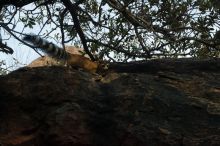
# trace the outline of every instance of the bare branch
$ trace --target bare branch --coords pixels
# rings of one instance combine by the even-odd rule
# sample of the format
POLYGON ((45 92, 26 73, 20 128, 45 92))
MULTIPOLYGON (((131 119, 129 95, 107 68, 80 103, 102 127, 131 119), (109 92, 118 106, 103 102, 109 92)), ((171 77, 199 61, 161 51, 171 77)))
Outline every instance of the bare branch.
POLYGON ((81 40, 85 51, 89 56, 91 59, 92 60, 94 61, 95 59, 89 50, 87 44, 85 36, 80 25, 80 23, 77 17, 78 15, 76 11, 77 7, 75 4, 74 4, 69 0, 62 0, 62 1, 66 7, 69 11, 73 19, 73 20, 75 27, 76 30, 81 40))
POLYGON ((60 22, 60 29, 61 33, 62 45, 65 50, 65 44, 64 46, 65 41, 64 37, 65 39, 65 36, 63 28, 63 22, 65 15, 66 14, 68 10, 66 9, 64 9, 62 13, 61 11, 59 22, 60 22))
POLYGON ((13 52, 14 52, 12 48, 11 48, 5 44, 4 45, 1 41, 0 43, 0 51, 5 53, 8 54, 13 54, 13 52))
POLYGON ((12 33, 10 28, 6 25, 4 23, 0 23, 0 26, 3 28, 10 34, 19 41, 28 46, 34 49, 35 52, 41 56, 43 56, 38 52, 37 52, 35 47, 29 44, 22 40, 14 34, 12 33))

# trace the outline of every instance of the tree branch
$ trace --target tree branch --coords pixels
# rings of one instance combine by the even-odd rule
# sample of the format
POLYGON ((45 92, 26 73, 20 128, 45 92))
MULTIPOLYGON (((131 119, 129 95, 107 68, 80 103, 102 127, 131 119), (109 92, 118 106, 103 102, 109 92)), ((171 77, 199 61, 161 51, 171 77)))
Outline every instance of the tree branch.
MULTIPOLYGON (((0 26, 5 29, 9 34, 11 34, 13 37, 24 44, 34 49, 35 52, 41 56, 42 56, 39 52, 36 51, 35 47, 33 47, 32 45, 29 44, 19 38, 19 37, 18 37, 14 34, 11 32, 11 29, 6 25, 4 23, 0 23, 0 26)), ((10 47, 9 47, 10 48, 10 47)), ((13 51, 13 50, 12 51, 13 51)), ((13 53, 13 52, 12 52, 13 53)))
POLYGON ((38 0, 1 0, 0 2, 0 6, 11 5, 13 5, 17 7, 21 7, 26 5, 37 1, 38 0))
POLYGON ((145 58, 149 58, 149 54, 147 53, 137 53, 139 54, 135 53, 137 54, 124 50, 123 47, 121 50, 119 45, 119 47, 112 46, 108 44, 100 42, 100 41, 92 39, 88 39, 87 42, 92 42, 100 45, 106 47, 110 48, 112 50, 116 51, 120 53, 124 53, 126 55, 130 57, 145 58))
POLYGON ((10 53, 8 54, 13 54, 13 52, 14 52, 12 48, 11 48, 5 44, 4 45, 1 41, 0 43, 0 51, 6 53, 6 54, 10 53))
POLYGON ((119 11, 126 19, 136 27, 140 26, 150 31, 155 32, 155 29, 162 31, 159 28, 154 26, 153 28, 152 25, 152 24, 143 19, 139 17, 134 16, 126 7, 127 6, 124 6, 115 0, 110 0, 106 1, 109 5, 110 6, 115 9, 119 11))
POLYGON ((73 19, 74 25, 77 32, 82 42, 85 52, 88 54, 92 61, 95 61, 95 58, 94 57, 89 50, 87 44, 85 36, 80 25, 79 19, 77 17, 78 15, 76 9, 77 11, 77 6, 74 4, 69 0, 62 0, 63 3, 69 11, 73 19))

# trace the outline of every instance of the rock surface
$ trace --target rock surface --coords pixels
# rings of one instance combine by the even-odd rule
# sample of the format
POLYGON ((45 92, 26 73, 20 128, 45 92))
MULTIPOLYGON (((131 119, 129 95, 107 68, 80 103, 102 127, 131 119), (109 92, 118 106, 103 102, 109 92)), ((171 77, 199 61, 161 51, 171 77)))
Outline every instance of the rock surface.
POLYGON ((20 69, 0 78, 0 145, 5 146, 99 146, 220 146, 220 69, 212 71, 203 69, 185 73, 168 71, 160 71, 152 73, 108 73, 102 78, 85 72, 63 67, 42 67, 38 68, 26 68, 20 69))

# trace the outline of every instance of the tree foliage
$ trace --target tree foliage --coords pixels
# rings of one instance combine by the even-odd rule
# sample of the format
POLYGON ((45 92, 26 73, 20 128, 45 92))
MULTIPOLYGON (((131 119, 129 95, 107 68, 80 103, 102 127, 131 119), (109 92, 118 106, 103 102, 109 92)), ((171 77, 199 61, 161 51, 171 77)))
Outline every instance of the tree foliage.
MULTIPOLYGON (((29 32, 30 29, 40 28, 38 34, 44 37, 54 39, 60 44, 64 45, 70 43, 84 47, 86 53, 90 56, 92 60, 103 59, 110 61, 121 61, 126 62, 130 60, 161 58, 169 57, 170 58, 185 57, 189 56, 194 57, 219 57, 220 21, 220 2, 217 0, 86 0, 21 0, 0 1, 0 27, 11 36, 16 39, 27 45, 29 45, 21 40, 22 35, 29 32), (22 31, 15 30, 15 26, 21 23, 23 27, 22 31)), ((1 51, 12 54, 13 50, 8 45, 4 43, 4 37, 1 43, 1 51)))

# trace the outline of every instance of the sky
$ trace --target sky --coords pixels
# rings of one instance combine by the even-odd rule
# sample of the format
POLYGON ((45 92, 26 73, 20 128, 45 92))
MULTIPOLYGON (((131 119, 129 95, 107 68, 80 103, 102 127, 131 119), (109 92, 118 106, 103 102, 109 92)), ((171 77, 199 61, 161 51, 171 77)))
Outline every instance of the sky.
MULTIPOLYGON (((7 68, 11 71, 17 69, 26 65, 30 63, 37 58, 40 57, 33 49, 25 45, 18 41, 17 41, 12 35, 10 39, 9 36, 1 27, 0 32, 4 43, 5 43, 14 50, 14 53, 12 54, 6 54, 2 52, 0 52, 0 61, 3 60, 6 62, 6 65, 1 67, 7 68)), ((27 34, 31 33, 38 34, 38 33, 40 30, 40 26, 35 26, 34 29, 26 28, 25 29, 24 33, 28 33, 27 34)), ((14 29, 15 31, 22 32, 23 28, 23 24, 21 23, 17 23, 16 27, 14 29)), ((33 9, 32 3, 24 7, 26 9, 33 9)), ((15 14, 15 18, 17 18, 19 17, 18 13, 16 16, 15 14)), ((22 36, 15 34, 20 38, 22 38, 22 36)))
MULTIPOLYGON (((33 60, 39 57, 39 55, 32 49, 22 44, 12 37, 8 40, 3 40, 3 42, 6 42, 8 46, 12 48, 14 51, 14 53, 12 54, 8 54, 1 52, 0 53, 0 60, 5 60, 6 64, 6 66, 4 66, 10 70, 13 70, 26 65, 30 63, 33 60), (16 60, 20 63, 16 64, 19 66, 15 66, 16 60), (15 67, 12 67, 13 66, 15 67)), ((1 33, 3 37, 4 38, 8 38, 8 35, 3 33, 1 33)), ((18 28, 19 30, 19 26, 15 26, 18 28)))

